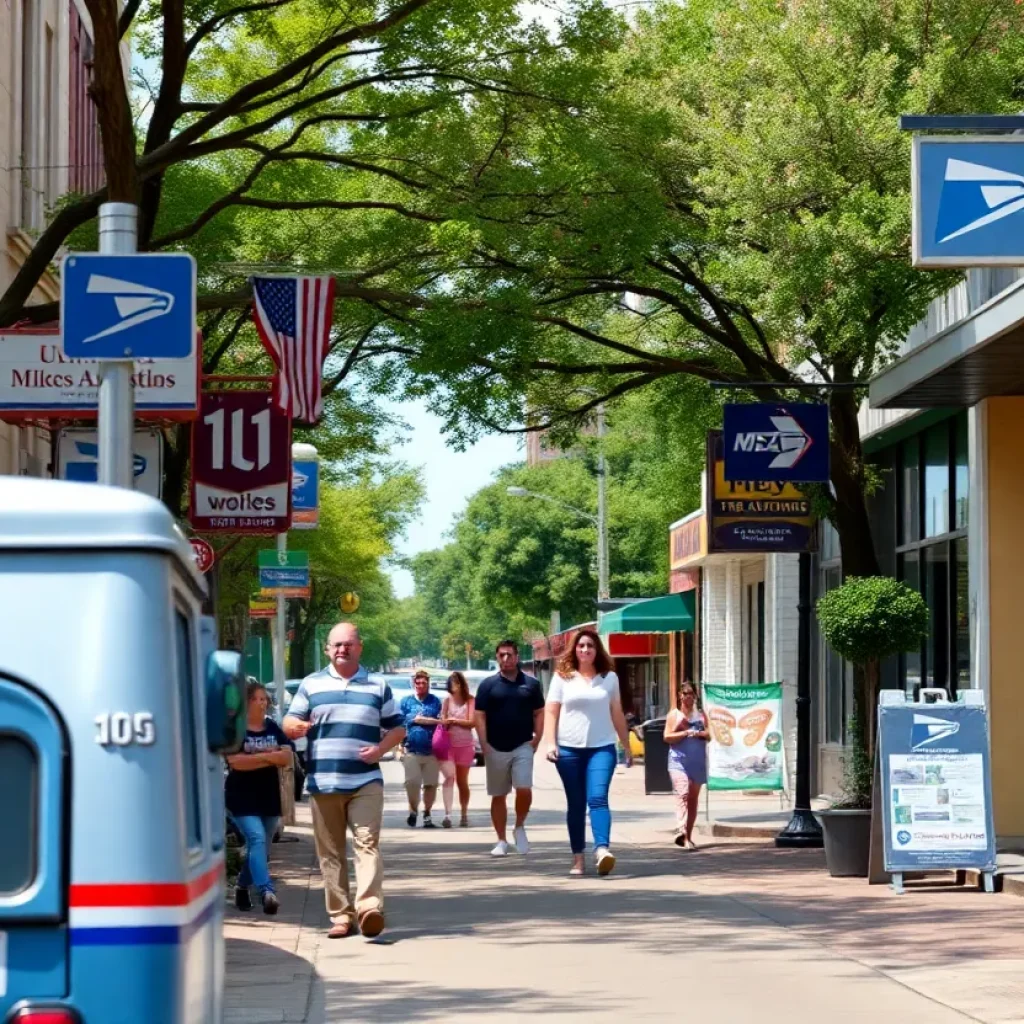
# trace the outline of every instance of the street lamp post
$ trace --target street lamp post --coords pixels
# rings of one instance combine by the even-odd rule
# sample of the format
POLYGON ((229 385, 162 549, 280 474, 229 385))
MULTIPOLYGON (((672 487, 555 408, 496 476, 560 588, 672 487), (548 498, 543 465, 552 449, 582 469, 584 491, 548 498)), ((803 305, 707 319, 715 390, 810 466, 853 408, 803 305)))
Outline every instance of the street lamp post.
POLYGON ((608 539, 606 502, 606 465, 604 449, 604 439, 606 435, 605 406, 602 402, 596 408, 598 447, 597 482, 598 574, 598 601, 605 600, 609 598, 609 578, 608 539))
POLYGON ((591 514, 553 497, 516 486, 508 486, 505 492, 511 497, 530 497, 549 502, 569 511, 594 524, 598 531, 598 550, 597 554, 598 576, 598 601, 603 600, 609 596, 608 577, 608 542, 607 525, 603 497, 603 457, 601 463, 601 475, 599 475, 599 507, 597 517, 591 514))

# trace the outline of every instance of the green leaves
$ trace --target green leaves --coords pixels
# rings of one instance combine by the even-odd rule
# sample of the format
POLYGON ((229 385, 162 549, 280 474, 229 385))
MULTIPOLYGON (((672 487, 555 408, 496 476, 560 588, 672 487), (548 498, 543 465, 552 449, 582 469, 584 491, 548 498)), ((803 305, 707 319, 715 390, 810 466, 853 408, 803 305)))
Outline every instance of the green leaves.
POLYGON ((928 634, 929 624, 928 610, 920 593, 903 583, 888 577, 851 577, 840 587, 827 593, 817 603, 818 624, 830 647, 843 658, 862 665, 871 660, 918 649, 928 634))

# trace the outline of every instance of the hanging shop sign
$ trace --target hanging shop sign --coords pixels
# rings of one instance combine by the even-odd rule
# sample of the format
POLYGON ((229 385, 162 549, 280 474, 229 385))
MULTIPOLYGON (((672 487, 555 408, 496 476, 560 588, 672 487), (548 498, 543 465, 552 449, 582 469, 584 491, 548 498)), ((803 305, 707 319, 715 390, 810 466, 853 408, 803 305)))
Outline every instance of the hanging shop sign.
POLYGON ((969 690, 962 694, 963 702, 909 703, 901 691, 882 691, 878 718, 879 770, 883 801, 884 868, 895 876, 907 871, 963 869, 973 868, 983 872, 995 871, 996 855, 992 802, 988 713, 981 690, 969 690))
POLYGON ((796 552, 808 550, 812 544, 814 520, 807 497, 794 483, 763 480, 730 481, 725 478, 724 442, 722 431, 709 431, 706 470, 708 476, 706 489, 708 510, 707 549, 709 553, 780 552, 796 552))
POLYGON ((201 397, 199 416, 192 430, 192 479, 190 518, 193 527, 200 532, 277 533, 288 531, 291 519, 291 420, 277 408, 270 393, 251 391, 205 392, 201 397))
POLYGON ((708 748, 708 790, 750 790, 777 791, 783 789, 784 757, 782 721, 782 683, 725 685, 703 684, 703 706, 711 736, 708 748))
MULTIPOLYGON (((0 416, 6 419, 31 417, 74 418, 93 418, 97 415, 100 364, 93 360, 67 358, 62 352, 58 334, 0 333, 0 416)), ((182 420, 195 418, 199 393, 198 362, 194 350, 191 356, 181 359, 136 359, 133 378, 136 415, 140 418, 182 420)))
POLYGON ((277 602, 273 599, 264 599, 250 598, 249 605, 249 618, 275 618, 277 610, 277 602))
POLYGON ((1024 263, 1024 138, 1009 136, 915 136, 912 145, 912 257, 914 267, 964 267, 994 265, 1019 266, 1024 263))
POLYGON ((725 479, 730 482, 756 480, 776 482, 829 483, 829 419, 828 406, 821 404, 783 404, 773 403, 739 404, 731 403, 724 406, 723 450, 725 479))
POLYGON ((320 465, 318 459, 295 459, 293 463, 292 476, 293 529, 313 529, 319 525, 319 493, 320 465))

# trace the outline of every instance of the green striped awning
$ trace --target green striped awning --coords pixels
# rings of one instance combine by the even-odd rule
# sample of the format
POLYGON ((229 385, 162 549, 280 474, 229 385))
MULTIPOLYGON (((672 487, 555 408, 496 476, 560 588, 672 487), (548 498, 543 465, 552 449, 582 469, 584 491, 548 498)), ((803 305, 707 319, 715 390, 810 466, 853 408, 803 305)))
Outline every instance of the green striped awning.
POLYGON ((652 633, 693 632, 695 619, 695 591, 691 590, 684 593, 674 594, 628 604, 601 616, 599 628, 601 634, 622 633, 652 633))

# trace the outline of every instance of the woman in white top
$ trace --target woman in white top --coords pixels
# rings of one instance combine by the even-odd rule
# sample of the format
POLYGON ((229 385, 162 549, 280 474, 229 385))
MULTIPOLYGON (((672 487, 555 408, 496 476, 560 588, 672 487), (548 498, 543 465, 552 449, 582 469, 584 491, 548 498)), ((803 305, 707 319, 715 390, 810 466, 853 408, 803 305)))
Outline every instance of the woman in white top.
POLYGON ((589 806, 598 875, 608 875, 616 861, 609 849, 611 820, 607 794, 616 764, 616 736, 626 752, 626 764, 631 765, 628 729, 622 707, 618 680, 613 663, 595 630, 586 627, 580 631, 559 663, 548 692, 545 719, 545 739, 548 747, 547 758, 556 764, 567 797, 567 822, 573 860, 570 876, 577 877, 583 875, 586 814, 589 806))

